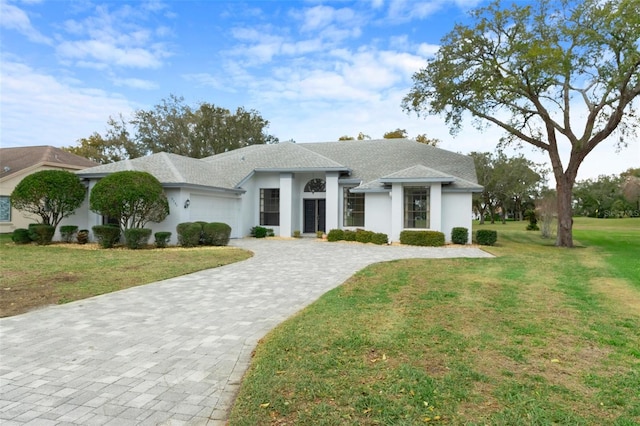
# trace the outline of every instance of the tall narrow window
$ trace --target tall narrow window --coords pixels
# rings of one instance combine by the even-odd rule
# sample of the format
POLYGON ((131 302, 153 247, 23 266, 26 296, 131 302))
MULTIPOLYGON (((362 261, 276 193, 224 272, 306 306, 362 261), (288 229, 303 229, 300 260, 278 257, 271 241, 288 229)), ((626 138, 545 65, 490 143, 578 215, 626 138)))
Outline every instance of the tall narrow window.
POLYGON ((405 205, 404 212, 404 228, 429 228, 430 224, 430 211, 429 188, 419 187, 405 187, 404 190, 405 205))
POLYGON ((262 188, 260 191, 260 225, 267 226, 279 226, 279 188, 271 189, 262 188))
POLYGON ((354 193, 350 192, 350 188, 344 188, 344 205, 343 226, 365 226, 365 193, 354 193))
POLYGON ((11 206, 10 197, 8 196, 0 196, 0 222, 10 222, 11 220, 11 206))

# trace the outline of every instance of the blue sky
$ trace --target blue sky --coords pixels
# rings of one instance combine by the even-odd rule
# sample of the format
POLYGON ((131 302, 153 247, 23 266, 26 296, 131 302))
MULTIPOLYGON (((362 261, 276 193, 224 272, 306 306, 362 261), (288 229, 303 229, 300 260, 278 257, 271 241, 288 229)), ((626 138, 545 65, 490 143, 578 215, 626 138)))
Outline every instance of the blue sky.
MULTIPOLYGON (((104 134, 108 117, 122 113, 126 119, 135 109, 148 109, 171 94, 182 96, 189 105, 204 101, 233 110, 239 106, 256 110, 271 123, 268 131, 283 141, 292 139, 299 143, 336 140, 342 135, 356 136, 360 131, 377 139, 390 129, 405 128, 411 138, 423 133, 442 140, 441 148, 459 152, 492 151, 501 134, 496 128, 479 133, 469 120, 458 137, 451 137, 442 117, 419 118, 401 111, 400 102, 411 86, 411 77, 437 49, 441 38, 458 22, 465 23, 469 9, 484 4, 484 0, 443 0, 283 1, 72 1, 0 0, 0 139, 2 147, 36 145, 68 146, 96 131, 104 134)), ((640 167, 640 145, 636 139, 624 150, 616 154, 613 142, 598 147, 583 164, 579 179, 620 172, 630 167, 640 167)), ((546 156, 525 147, 521 152, 536 162, 544 161, 546 156)))

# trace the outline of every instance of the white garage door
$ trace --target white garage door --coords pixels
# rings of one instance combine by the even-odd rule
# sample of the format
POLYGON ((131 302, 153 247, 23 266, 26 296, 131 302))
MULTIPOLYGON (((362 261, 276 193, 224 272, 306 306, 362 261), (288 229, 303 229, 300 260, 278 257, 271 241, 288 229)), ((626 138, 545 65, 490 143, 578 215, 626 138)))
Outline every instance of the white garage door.
POLYGON ((190 197, 191 202, 189 207, 190 211, 190 221, 221 222, 228 224, 232 228, 231 237, 236 238, 240 237, 238 226, 240 214, 239 213, 240 199, 232 198, 219 197, 208 195, 191 194, 190 197))

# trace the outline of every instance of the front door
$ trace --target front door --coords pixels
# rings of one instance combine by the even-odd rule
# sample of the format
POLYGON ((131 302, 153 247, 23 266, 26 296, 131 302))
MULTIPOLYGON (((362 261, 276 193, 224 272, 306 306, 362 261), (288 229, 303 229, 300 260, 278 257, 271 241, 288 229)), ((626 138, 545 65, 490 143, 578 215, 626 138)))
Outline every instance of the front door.
POLYGON ((317 231, 321 231, 326 232, 325 226, 326 204, 326 199, 304 199, 304 233, 314 233, 317 231))

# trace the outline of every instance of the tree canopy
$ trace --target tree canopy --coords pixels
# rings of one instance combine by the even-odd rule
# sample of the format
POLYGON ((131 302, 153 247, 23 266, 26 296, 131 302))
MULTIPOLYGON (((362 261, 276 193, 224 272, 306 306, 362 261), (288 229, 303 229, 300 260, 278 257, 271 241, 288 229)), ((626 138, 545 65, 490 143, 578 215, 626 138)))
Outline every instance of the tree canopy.
POLYGON ((185 104, 184 98, 172 95, 148 110, 141 109, 136 111, 128 122, 121 115, 116 119, 109 117, 105 136, 95 132, 87 138, 80 139, 77 146, 63 148, 70 152, 86 157, 103 164, 129 158, 134 158, 163 151, 187 156, 194 158, 201 158, 254 144, 277 143, 279 139, 265 132, 270 123, 254 110, 247 110, 242 107, 237 108, 235 112, 204 102, 195 107, 185 104))
POLYGON ((161 184, 156 178, 147 172, 135 171, 122 171, 108 175, 97 182, 91 191, 90 198, 90 209, 98 214, 118 219, 121 229, 126 230, 130 228, 142 228, 149 222, 161 222, 169 213, 169 205, 161 184))
POLYGON ((637 0, 540 0, 532 3, 515 3, 508 9, 502 8, 500 0, 472 12, 473 25, 457 25, 442 40, 440 49, 424 68, 413 76, 414 85, 403 101, 403 109, 421 114, 443 114, 453 134, 458 132, 467 113, 478 120, 473 121, 480 129, 490 122, 507 132, 503 142, 525 142, 545 151, 549 157, 556 182, 558 219, 557 245, 572 247, 571 195, 579 167, 587 155, 598 145, 616 134, 622 146, 640 125, 633 100, 640 94, 640 23, 637 0), (564 165, 560 154, 562 144, 568 144, 569 159, 564 165))
POLYGON ((11 204, 17 209, 40 217, 43 224, 51 225, 57 227, 62 219, 73 214, 85 199, 86 189, 76 174, 63 170, 42 170, 26 176, 15 188, 11 195, 11 204))

